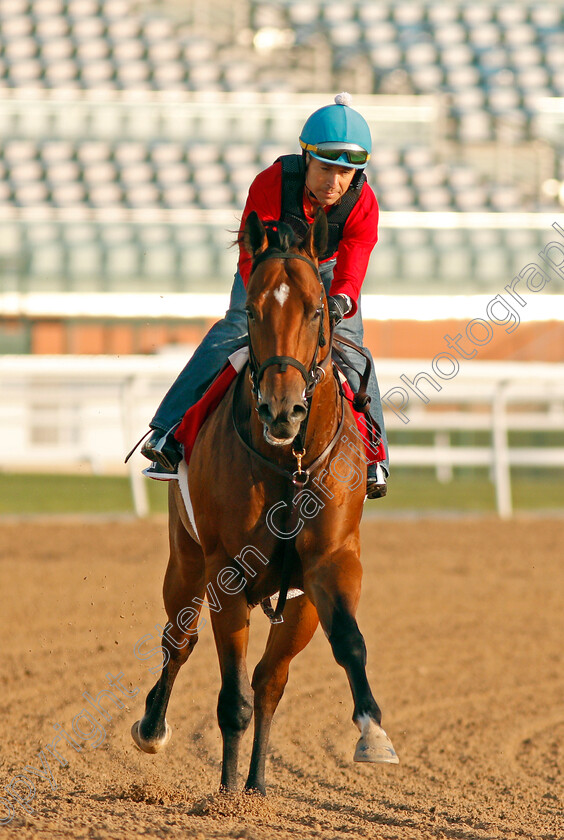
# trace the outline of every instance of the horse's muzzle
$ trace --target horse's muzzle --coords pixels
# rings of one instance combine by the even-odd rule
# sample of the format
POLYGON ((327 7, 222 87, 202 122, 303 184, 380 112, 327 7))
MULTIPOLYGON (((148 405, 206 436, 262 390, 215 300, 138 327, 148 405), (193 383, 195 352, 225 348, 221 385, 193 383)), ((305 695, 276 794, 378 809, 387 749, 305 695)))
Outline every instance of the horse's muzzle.
POLYGON ((281 446, 291 444, 298 433, 301 425, 307 414, 307 407, 301 403, 297 403, 293 405, 290 411, 286 410, 281 410, 274 415, 270 406, 267 402, 262 402, 257 408, 258 415, 265 427, 265 439, 272 445, 276 445, 281 446))

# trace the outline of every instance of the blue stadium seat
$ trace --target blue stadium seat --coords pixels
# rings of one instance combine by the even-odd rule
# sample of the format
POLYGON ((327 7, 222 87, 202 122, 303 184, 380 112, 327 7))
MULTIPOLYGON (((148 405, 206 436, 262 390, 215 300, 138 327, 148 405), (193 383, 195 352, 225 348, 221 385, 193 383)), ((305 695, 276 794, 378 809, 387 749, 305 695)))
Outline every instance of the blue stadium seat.
POLYGON ((443 83, 444 73, 442 68, 438 65, 428 65, 421 67, 413 68, 411 72, 411 76, 416 86, 417 91, 423 93, 434 93, 439 91, 443 83))
POLYGON ((287 7, 287 11, 288 21, 291 26, 301 27, 316 23, 320 16, 320 11, 319 4, 310 0, 305 0, 304 2, 290 3, 287 7))
POLYGON ((157 167, 180 163, 184 160, 185 152, 184 145, 180 143, 167 141, 158 141, 151 144, 148 150, 148 155, 153 164, 157 167))
POLYGON ((462 6, 461 15, 462 21, 470 28, 479 25, 490 23, 493 17, 494 9, 493 5, 488 3, 485 4, 481 3, 479 4, 470 4, 462 6))
POLYGON ((460 115, 458 130, 458 138, 461 142, 466 143, 480 142, 489 140, 492 135, 492 119, 490 114, 486 111, 478 110, 473 110, 460 115))
POLYGON ((493 23, 485 23, 480 25, 476 26, 469 30, 468 35, 468 42, 477 50, 487 50, 492 49, 500 45, 501 41, 501 34, 499 28, 493 23))
MULTIPOLYGON (((472 259, 472 251, 468 246, 467 239, 461 231, 449 230, 436 230, 433 235, 432 243, 436 254, 436 272, 435 276, 443 282, 460 284, 460 288, 466 291, 472 279, 473 268, 472 259)), ((451 286, 448 291, 453 291, 451 286)))
POLYGON ((325 4, 321 7, 320 12, 319 19, 330 26, 343 24, 352 20, 354 13, 354 7, 352 3, 348 3, 331 3, 325 4))
POLYGON ((155 167, 155 179, 161 189, 164 189, 178 185, 187 183, 190 179, 190 169, 183 161, 175 163, 164 163, 155 167))
POLYGON ((101 4, 96 0, 67 0, 66 7, 66 13, 69 18, 74 19, 92 19, 99 15, 101 11, 101 4))
POLYGON ((474 185, 470 185, 464 189, 457 191, 454 198, 455 209, 465 212, 478 212, 484 210, 487 202, 487 191, 484 186, 478 183, 474 185))
POLYGON ((408 67, 413 68, 419 68, 425 66, 433 66, 438 62, 439 53, 436 45, 430 41, 419 41, 406 46, 405 52, 405 62, 408 67))
POLYGON ((189 182, 182 182, 161 186, 162 203, 166 208, 175 209, 184 209, 197 206, 197 195, 194 186, 189 182))
POLYGON ((288 153, 288 147, 279 144, 265 143, 260 145, 258 152, 257 169, 257 174, 259 169, 265 168, 269 166, 280 156, 288 153))
POLYGON ((428 21, 435 26, 456 22, 459 18, 460 7, 455 3, 445 4, 436 0, 430 3, 426 11, 426 16, 428 21))

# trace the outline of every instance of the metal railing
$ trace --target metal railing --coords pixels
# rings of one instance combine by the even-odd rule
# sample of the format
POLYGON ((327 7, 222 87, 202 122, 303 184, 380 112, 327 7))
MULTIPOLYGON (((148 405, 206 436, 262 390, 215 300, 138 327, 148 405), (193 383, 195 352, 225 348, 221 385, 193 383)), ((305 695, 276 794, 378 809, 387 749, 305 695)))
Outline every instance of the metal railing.
MULTIPOLYGON (((123 456, 147 429, 147 423, 160 399, 184 364, 185 357, 164 355, 149 357, 4 357, 0 362, 0 390, 3 409, 0 419, 0 440, 10 443, 2 447, 1 468, 8 471, 46 471, 83 468, 98 473, 129 474, 135 509, 139 516, 148 513, 146 484, 140 472, 147 462, 137 453, 125 467, 123 456)), ((510 430, 564 434, 564 364, 468 362, 458 379, 446 383, 440 392, 431 392, 429 405, 413 396, 407 413, 409 425, 394 411, 386 411, 386 424, 395 437, 390 456, 394 467, 434 468, 440 480, 449 480, 454 466, 488 466, 495 486, 497 510, 501 517, 512 516, 511 469, 518 465, 564 470, 564 439, 559 445, 517 446, 511 444, 510 430), (455 446, 451 434, 463 431, 487 433, 488 443, 455 446), (406 430, 433 433, 434 444, 422 446, 400 440, 406 430)), ((389 394, 404 373, 410 376, 421 368, 422 362, 378 360, 377 367, 382 395, 389 394)))
MULTIPOLYGON (((284 91, 277 93, 209 91, 79 90, 32 88, 0 88, 0 127, 3 138, 105 140, 173 140, 189 143, 248 142, 254 144, 274 143, 294 146, 305 121, 313 111, 332 102, 332 95, 327 93, 299 94, 284 91)), ((435 143, 442 128, 440 96, 392 96, 367 94, 355 97, 354 105, 368 121, 374 141, 389 144, 411 141, 435 143)))

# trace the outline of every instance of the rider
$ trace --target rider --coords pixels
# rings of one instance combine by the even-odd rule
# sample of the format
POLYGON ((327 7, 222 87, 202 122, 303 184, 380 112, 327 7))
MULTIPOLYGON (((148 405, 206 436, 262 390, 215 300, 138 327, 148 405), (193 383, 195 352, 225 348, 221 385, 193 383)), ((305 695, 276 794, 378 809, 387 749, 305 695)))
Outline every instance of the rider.
MULTIPOLYGON (((363 171, 370 157, 372 136, 364 117, 350 107, 350 94, 338 94, 334 103, 316 111, 306 121, 299 139, 303 154, 283 156, 256 177, 250 187, 240 227, 242 232, 248 214, 254 209, 262 220, 283 220, 302 238, 320 206, 326 212, 329 224, 329 242, 327 250, 320 258, 320 273, 327 292, 330 318, 338 327, 337 332, 363 347, 363 328, 360 304, 360 294, 371 252, 377 240, 379 210, 376 198, 363 171)), ((230 305, 225 317, 212 327, 164 398, 150 424, 153 432, 141 449, 143 455, 155 463, 149 472, 174 474, 182 455, 182 448, 173 435, 187 409, 199 399, 226 362, 228 356, 247 342, 246 289, 253 261, 241 243, 238 267, 231 293, 230 305)), ((371 499, 385 495, 388 460, 368 468, 367 494, 371 499)), ((367 390, 371 398, 371 411, 383 431, 386 453, 387 446, 378 384, 373 366, 367 390)), ((364 360, 356 351, 345 349, 355 367, 363 371, 364 360)), ((347 369, 346 375, 355 391, 360 381, 355 371, 347 369)))

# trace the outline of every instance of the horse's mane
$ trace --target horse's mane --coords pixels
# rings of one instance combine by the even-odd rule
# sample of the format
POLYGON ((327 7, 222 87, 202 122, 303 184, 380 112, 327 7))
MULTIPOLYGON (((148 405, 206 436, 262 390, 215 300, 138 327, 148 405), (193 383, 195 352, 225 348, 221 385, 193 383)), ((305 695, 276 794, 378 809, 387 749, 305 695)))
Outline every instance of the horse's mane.
MULTIPOLYGON (((299 243, 295 233, 291 226, 281 221, 267 220, 262 222, 267 234, 268 243, 268 248, 260 256, 260 261, 274 252, 288 253, 299 243)), ((233 245, 243 245, 244 232, 240 234, 234 242, 233 245)))
POLYGON ((289 224, 279 221, 264 221, 263 224, 265 228, 269 244, 267 251, 263 253, 265 257, 271 250, 285 253, 289 252, 296 243, 296 236, 294 231, 289 224))

